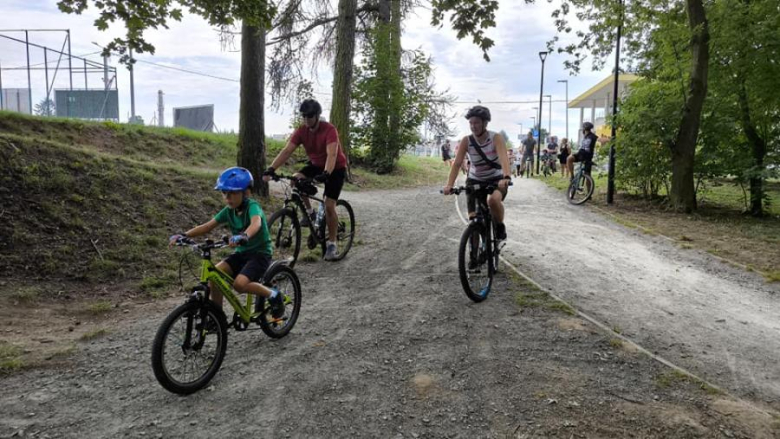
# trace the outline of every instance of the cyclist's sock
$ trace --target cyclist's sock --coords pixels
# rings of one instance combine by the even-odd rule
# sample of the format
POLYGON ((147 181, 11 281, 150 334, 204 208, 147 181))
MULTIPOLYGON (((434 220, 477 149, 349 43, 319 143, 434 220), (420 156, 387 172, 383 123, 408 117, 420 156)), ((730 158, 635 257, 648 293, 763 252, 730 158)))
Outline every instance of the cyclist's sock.
POLYGON ((276 298, 279 293, 278 290, 274 289, 271 289, 271 296, 270 294, 269 299, 271 299, 276 298))

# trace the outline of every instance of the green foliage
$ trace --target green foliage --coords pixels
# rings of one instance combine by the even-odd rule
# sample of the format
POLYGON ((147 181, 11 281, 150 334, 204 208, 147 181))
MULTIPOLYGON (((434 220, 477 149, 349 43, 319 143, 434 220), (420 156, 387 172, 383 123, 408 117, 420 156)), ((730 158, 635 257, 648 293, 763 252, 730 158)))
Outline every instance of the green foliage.
POLYGON ((389 42, 389 26, 380 25, 372 33, 373 38, 364 50, 363 64, 355 69, 355 84, 353 92, 353 129, 352 133, 353 161, 364 161, 367 165, 381 174, 388 173, 394 170, 401 152, 421 141, 418 129, 426 120, 433 110, 433 106, 440 101, 442 95, 436 92, 432 77, 431 59, 419 51, 412 51, 405 54, 400 76, 391 73, 398 70, 392 68, 390 63, 392 47, 389 42), (399 119, 398 126, 394 127, 392 121, 393 115, 399 119))
POLYGON ((170 20, 181 21, 182 9, 186 8, 192 13, 203 17, 211 26, 228 26, 240 21, 252 26, 261 27, 269 27, 277 11, 275 3, 264 0, 165 0, 143 1, 103 0, 59 0, 57 5, 62 12, 70 14, 81 14, 88 9, 91 3, 100 13, 94 24, 98 30, 106 31, 111 23, 121 21, 127 29, 127 38, 116 38, 105 47, 104 53, 117 52, 122 55, 120 62, 127 64, 133 63, 128 52, 129 48, 138 54, 147 52, 154 55, 155 47, 144 39, 144 32, 150 29, 168 28, 170 20))
POLYGON ((499 4, 497 0, 431 0, 432 14, 432 25, 441 27, 446 15, 450 14, 450 20, 452 27, 457 33, 457 38, 462 39, 470 35, 474 43, 482 49, 484 60, 490 61, 487 51, 494 45, 493 40, 485 36, 484 30, 496 26, 495 17, 499 4))

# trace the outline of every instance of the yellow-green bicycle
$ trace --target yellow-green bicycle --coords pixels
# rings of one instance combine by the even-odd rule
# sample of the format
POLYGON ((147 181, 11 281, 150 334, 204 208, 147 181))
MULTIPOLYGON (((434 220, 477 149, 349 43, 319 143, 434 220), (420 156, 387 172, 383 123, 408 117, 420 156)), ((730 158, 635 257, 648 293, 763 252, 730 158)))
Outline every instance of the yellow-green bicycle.
POLYGON ((283 315, 277 318, 272 317, 270 306, 265 299, 249 294, 242 300, 232 286, 233 278, 217 268, 211 260, 211 251, 227 246, 226 240, 219 242, 208 240, 199 244, 188 238, 182 238, 176 242, 176 246, 188 246, 200 254, 201 260, 200 283, 193 288, 189 299, 170 313, 159 327, 152 346, 152 368, 157 379, 165 389, 178 394, 191 394, 206 386, 219 370, 226 352, 228 328, 245 332, 255 322, 267 336, 274 338, 281 338, 288 334, 297 321, 301 304, 301 291, 300 282, 295 271, 282 261, 273 262, 264 275, 263 284, 268 287, 277 289, 284 297, 285 310, 283 315), (222 309, 210 300, 211 284, 217 289, 234 310, 230 324, 222 309))

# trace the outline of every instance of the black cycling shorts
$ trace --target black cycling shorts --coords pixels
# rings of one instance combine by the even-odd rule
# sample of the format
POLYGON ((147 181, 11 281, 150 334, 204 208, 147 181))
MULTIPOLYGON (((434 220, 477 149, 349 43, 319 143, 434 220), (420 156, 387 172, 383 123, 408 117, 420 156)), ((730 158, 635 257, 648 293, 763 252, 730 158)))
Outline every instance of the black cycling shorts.
MULTIPOLYGON (((476 206, 477 196, 481 196, 485 200, 489 194, 485 191, 481 191, 476 193, 474 192, 468 193, 467 198, 467 208, 469 213, 472 213, 476 211, 476 206)), ((493 184, 497 186, 501 178, 487 181, 482 181, 471 179, 467 179, 466 184, 467 186, 476 185, 493 184)), ((506 198, 507 194, 507 189, 497 189, 502 195, 502 201, 506 198)))
MULTIPOLYGON (((329 199, 338 200, 346 177, 346 168, 334 169, 332 173, 329 176, 325 183, 324 195, 329 199)), ((316 166, 310 162, 299 171, 308 178, 313 178, 325 172, 323 168, 316 166)))
POLYGON ((582 150, 578 150, 574 155, 574 162, 584 162, 584 172, 588 175, 590 175, 592 166, 592 160, 593 154, 582 150))
POLYGON ((224 261, 229 265, 233 278, 237 278, 239 274, 243 274, 248 278, 250 282, 260 282, 271 263, 271 257, 263 253, 251 252, 237 252, 228 256, 224 261))

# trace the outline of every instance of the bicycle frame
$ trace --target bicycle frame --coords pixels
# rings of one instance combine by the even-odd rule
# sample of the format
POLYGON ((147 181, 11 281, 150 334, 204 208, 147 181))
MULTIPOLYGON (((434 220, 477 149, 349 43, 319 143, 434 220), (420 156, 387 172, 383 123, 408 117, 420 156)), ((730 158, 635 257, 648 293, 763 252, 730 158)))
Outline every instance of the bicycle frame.
POLYGON ((208 299, 209 285, 215 286, 244 322, 248 323, 260 313, 253 313, 254 294, 247 294, 245 306, 241 304, 240 298, 236 294, 231 286, 234 280, 230 275, 221 270, 208 258, 203 257, 202 262, 200 282, 207 292, 206 299, 208 299))

